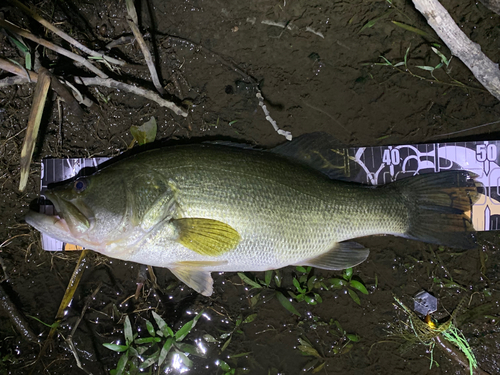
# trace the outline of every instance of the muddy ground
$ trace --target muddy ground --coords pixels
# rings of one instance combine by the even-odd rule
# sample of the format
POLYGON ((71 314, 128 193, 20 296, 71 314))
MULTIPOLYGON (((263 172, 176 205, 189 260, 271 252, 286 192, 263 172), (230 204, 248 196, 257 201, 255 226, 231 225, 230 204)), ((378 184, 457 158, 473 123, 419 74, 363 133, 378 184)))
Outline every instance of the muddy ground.
MULTIPOLYGON (((500 139, 500 124, 474 128, 498 120, 500 104, 484 90, 461 62, 453 58, 447 70, 438 68, 433 75, 415 66, 436 66, 441 60, 431 49, 431 43, 441 44, 440 51, 449 58, 449 53, 410 2, 377 0, 365 1, 226 1, 137 1, 141 28, 160 68, 160 77, 170 95, 189 108, 189 117, 182 118, 148 100, 111 89, 90 87, 85 93, 96 103, 79 118, 64 107, 60 118, 56 100, 47 105, 27 191, 19 193, 19 155, 35 85, 29 84, 0 88, 0 249, 4 267, 2 288, 43 343, 49 329, 29 315, 51 325, 78 256, 42 252, 37 234, 23 222, 23 217, 38 195, 41 157, 115 156, 126 149, 133 139, 128 129, 155 116, 158 122, 157 140, 226 139, 270 147, 285 141, 266 120, 256 98, 255 81, 261 89, 272 117, 280 127, 296 136, 315 131, 326 131, 347 145, 402 144, 464 139, 500 139), (394 63, 402 61, 408 48, 408 69, 379 66, 381 54, 394 63), (426 32, 425 37, 391 22, 397 21, 426 32), (373 26, 362 28, 373 20, 373 26)), ((123 341, 123 314, 129 314, 134 331, 146 336, 145 319, 152 320, 151 309, 155 309, 176 330, 203 309, 205 314, 185 340, 189 343, 202 343, 207 349, 206 358, 190 357, 194 362, 190 374, 224 374, 217 361, 224 360, 237 373, 266 374, 298 374, 315 358, 301 355, 299 338, 309 340, 321 356, 314 365, 326 362, 319 374, 466 374, 465 370, 436 349, 431 370, 429 348, 419 345, 400 352, 396 343, 388 342, 386 329, 405 317, 393 304, 393 293, 410 306, 412 295, 425 288, 440 299, 435 319, 445 319, 464 297, 475 293, 460 325, 483 370, 495 375, 500 370, 500 330, 498 323, 500 269, 497 233, 478 233, 478 249, 461 252, 389 236, 367 238, 360 241, 372 250, 369 260, 354 269, 355 277, 366 284, 370 294, 361 296, 358 306, 344 290, 317 290, 323 301, 315 306, 293 301, 302 318, 287 312, 268 289, 251 303, 258 290, 250 290, 235 273, 215 275, 215 294, 208 299, 181 285, 168 270, 156 269, 159 289, 147 282, 139 299, 130 298, 135 292, 139 265, 92 257, 58 335, 41 360, 33 366, 41 346, 28 342, 18 333, 4 311, 0 317, 0 374, 58 374, 79 373, 106 374, 116 366, 120 355, 103 347, 101 343, 123 341), (84 370, 79 369, 65 339, 84 310, 84 315, 72 338, 84 370), (337 321, 348 334, 357 334, 359 341, 349 343, 333 322, 337 321), (240 315, 253 321, 241 324, 230 337, 240 315), (201 338, 208 334, 219 341, 210 343, 201 338)), ((58 2, 48 0, 34 3, 41 15, 92 48, 99 49, 118 37, 130 35, 123 2, 58 2)), ((443 2, 461 28, 494 61, 500 61, 500 18, 479 3, 461 0, 443 2)), ((4 18, 58 44, 68 46, 16 9, 3 3, 0 9, 4 18)), ((60 76, 89 74, 69 61, 29 43, 42 54, 42 64, 60 76)), ((145 70, 127 68, 112 77, 154 89, 145 70)), ((144 64, 138 45, 125 44, 109 52, 134 64, 144 64)), ((2 33, 0 57, 24 62, 18 51, 2 33)), ((283 287, 291 289, 295 268, 282 269, 283 287)), ((313 271, 318 276, 331 277, 340 273, 313 271)), ((169 365, 165 373, 182 372, 169 365)), ((264 274, 247 274, 264 280, 264 274)))

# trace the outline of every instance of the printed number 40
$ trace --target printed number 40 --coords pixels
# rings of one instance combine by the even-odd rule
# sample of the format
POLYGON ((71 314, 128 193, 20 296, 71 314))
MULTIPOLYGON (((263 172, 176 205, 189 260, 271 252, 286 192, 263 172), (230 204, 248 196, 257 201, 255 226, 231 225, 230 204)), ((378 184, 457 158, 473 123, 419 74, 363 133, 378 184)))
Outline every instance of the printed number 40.
POLYGON ((385 149, 383 153, 382 161, 387 165, 398 165, 400 161, 400 153, 398 149, 385 149))
POLYGON ((480 144, 476 146, 476 157, 477 161, 482 162, 487 161, 485 160, 491 161, 495 161, 497 157, 497 148, 495 144, 480 144))

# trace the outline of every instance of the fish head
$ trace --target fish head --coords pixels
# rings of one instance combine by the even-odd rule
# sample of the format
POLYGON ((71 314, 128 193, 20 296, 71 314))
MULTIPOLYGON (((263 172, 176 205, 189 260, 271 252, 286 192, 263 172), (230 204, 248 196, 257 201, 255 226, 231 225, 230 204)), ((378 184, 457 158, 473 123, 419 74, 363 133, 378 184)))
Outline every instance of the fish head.
POLYGON ((127 231, 127 188, 124 178, 118 173, 98 173, 89 177, 82 177, 62 185, 47 190, 44 194, 54 205, 57 215, 47 215, 31 211, 25 218, 26 222, 41 232, 59 240, 99 251, 105 247, 107 243, 123 236, 127 231))

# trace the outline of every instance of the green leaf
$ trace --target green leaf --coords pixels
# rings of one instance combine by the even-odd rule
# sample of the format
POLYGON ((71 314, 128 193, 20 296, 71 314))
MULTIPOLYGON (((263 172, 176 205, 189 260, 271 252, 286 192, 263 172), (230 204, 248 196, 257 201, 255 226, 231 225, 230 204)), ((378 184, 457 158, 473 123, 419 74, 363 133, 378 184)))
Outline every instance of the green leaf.
POLYGON ((331 281, 330 282, 332 286, 332 287, 337 288, 341 288, 345 286, 347 286, 347 282, 345 280, 337 278, 333 278, 329 280, 331 281))
POLYGON ((312 356, 317 358, 321 358, 321 357, 317 351, 317 350, 312 347, 308 346, 300 345, 296 347, 305 355, 308 356, 312 356))
POLYGON ((160 330, 161 331, 163 332, 164 327, 168 325, 166 323, 161 317, 161 316, 154 311, 152 311, 152 314, 155 321, 160 330))
POLYGON ((44 322, 38 318, 34 316, 29 315, 25 315, 33 319, 46 326, 47 327, 55 329, 56 328, 61 324, 59 323, 61 322, 57 321, 51 324, 48 324, 44 322))
POLYGON ((197 322, 201 316, 202 314, 202 310, 201 312, 197 314, 195 318, 188 322, 174 334, 175 341, 181 341, 188 335, 192 328, 194 328, 197 322))
POLYGON ((430 66, 416 66, 417 68, 428 71, 432 71, 431 72, 435 70, 435 68, 430 66))
POLYGON ((447 59, 445 55, 440 52, 437 48, 433 47, 431 47, 432 51, 439 56, 442 62, 447 66, 448 66, 450 62, 451 61, 447 59))
POLYGON ((315 281, 316 283, 317 277, 315 276, 311 276, 307 282, 307 286, 309 292, 310 291, 314 288, 315 281))
POLYGON ((243 353, 242 353, 237 354, 233 355, 228 356, 232 359, 240 358, 243 357, 247 356, 253 352, 245 352, 243 353))
POLYGON ((174 337, 176 341, 182 341, 189 333, 193 327, 193 321, 189 321, 175 333, 174 337))
POLYGON ((306 269, 305 268, 301 266, 297 266, 296 269, 297 271, 303 273, 307 273, 306 269))
POLYGON ((231 370, 230 366, 224 361, 222 360, 218 360, 218 364, 221 369, 226 372, 231 370))
POLYGON ((163 333, 165 337, 174 337, 174 333, 172 329, 167 325, 165 327, 164 325, 163 333))
POLYGON ((382 63, 374 63, 374 65, 381 66, 393 66, 393 65, 388 59, 383 56, 380 56, 380 58, 381 58, 386 62, 382 63))
POLYGON ((171 337, 169 337, 166 341, 161 350, 158 359, 158 366, 161 366, 162 364, 165 360, 174 342, 174 339, 171 337))
POLYGON ((145 369, 156 363, 158 361, 159 355, 160 350, 156 350, 154 353, 149 356, 139 365, 139 369, 145 369))
POLYGON ((265 272, 265 285, 269 287, 272 279, 273 273, 275 271, 271 270, 270 270, 265 272))
POLYGON ((353 347, 353 344, 349 344, 345 345, 342 349, 341 354, 345 354, 349 352, 353 347))
POLYGON ((258 314, 254 313, 256 314, 252 314, 247 317, 243 320, 243 324, 247 324, 252 322, 256 319, 258 314))
POLYGON ((302 293, 306 291, 303 289, 302 288, 299 281, 295 278, 293 278, 293 284, 299 292, 300 293, 302 293))
POLYGON ((198 347, 190 344, 184 343, 178 343, 174 344, 177 348, 178 349, 185 353, 191 354, 200 357, 205 358, 206 356, 198 347))
POLYGON ((325 367, 326 363, 327 362, 324 362, 322 363, 313 370, 312 373, 317 373, 319 372, 325 367))
POLYGON ((358 335, 354 334, 347 334, 346 336, 350 341, 354 342, 358 342, 360 338, 358 335))
POLYGON ((157 131, 157 124, 155 119, 152 115, 151 119, 140 126, 134 126, 136 125, 131 126, 130 131, 132 135, 139 145, 143 145, 154 141, 156 137, 157 131))
POLYGON ((278 288, 281 287, 281 276, 279 270, 276 270, 275 273, 274 279, 275 283, 278 288))
POLYGON ((343 275, 344 279, 348 281, 352 278, 353 273, 353 269, 352 268, 348 268, 344 270, 343 275))
POLYGON ((353 300, 353 301, 359 305, 360 305, 360 301, 359 297, 352 289, 348 289, 348 292, 350 296, 353 300))
POLYGON ((312 305, 316 305, 318 303, 313 299, 315 298, 313 298, 308 295, 304 295, 304 299, 308 304, 312 305))
POLYGON ((183 363, 186 367, 191 368, 193 364, 193 362, 183 353, 177 350, 176 349, 176 353, 180 358, 183 363))
POLYGON ((303 372, 307 372, 313 370, 315 367, 320 361, 320 359, 316 358, 306 364, 302 370, 303 372))
POLYGON ((412 32, 425 37, 429 37, 429 34, 415 27, 396 21, 392 21, 392 23, 399 27, 411 32, 412 32))
POLYGON ((345 332, 341 326, 338 320, 335 320, 334 323, 337 328, 342 334, 342 336, 345 332))
POLYGON ((221 353, 228 347, 230 342, 231 342, 232 338, 232 336, 230 336, 228 340, 224 343, 221 349, 221 353))
POLYGON ((116 369, 116 375, 121 375, 123 372, 127 364, 128 360, 128 352, 125 352, 121 357, 119 361, 118 362, 116 369))
POLYGON ((373 19, 365 23, 358 33, 360 33, 364 30, 372 27, 380 20, 388 15, 392 12, 392 9, 389 10, 380 16, 373 19))
POLYGON ((252 280, 247 276, 243 273, 238 273, 238 275, 241 279, 242 281, 251 286, 254 288, 262 288, 262 286, 256 282, 252 280))
POLYGON ((146 319, 146 326, 149 334, 154 337, 155 335, 155 330, 153 325, 150 321, 146 319))
POLYGON ((129 347, 128 345, 120 345, 108 343, 103 343, 102 345, 107 348, 116 352, 122 352, 126 351, 129 347))
POLYGON ((369 294, 365 286, 360 282, 356 280, 351 280, 349 283, 350 286, 356 289, 362 293, 367 295, 368 294, 369 294))
POLYGON ((128 314, 125 318, 124 325, 124 334, 127 346, 128 344, 129 346, 131 342, 132 344, 133 339, 133 335, 131 323, 128 314))
POLYGON ((138 346, 137 349, 137 353, 139 357, 143 355, 150 347, 151 346, 138 346))
POLYGON ((161 342, 161 338, 159 337, 148 337, 144 338, 139 338, 134 341, 136 344, 140 345, 148 343, 157 342, 161 342))
POLYGON ((282 305, 286 309, 291 313, 301 317, 301 314, 297 311, 289 300, 289 299, 284 296, 281 292, 277 291, 276 292, 276 296, 278 300, 282 305))
POLYGON ((258 303, 260 296, 261 293, 260 292, 250 298, 250 307, 254 308, 257 303, 258 303))
MULTIPOLYGON (((136 347, 130 346, 128 350, 128 354, 129 358, 134 358, 135 356, 135 358, 139 357, 139 353, 138 353, 137 349, 134 348, 136 347)), ((140 349, 140 346, 139 347, 140 349)))
POLYGON ((404 57, 404 63, 405 67, 407 66, 407 62, 410 50, 410 46, 408 46, 408 48, 406 50, 404 57))
POLYGON ((322 303, 323 301, 321 297, 318 293, 314 293, 315 299, 318 303, 322 303))
POLYGON ((216 338, 209 334, 204 334, 202 337, 206 342, 211 343, 217 343, 219 342, 216 338))

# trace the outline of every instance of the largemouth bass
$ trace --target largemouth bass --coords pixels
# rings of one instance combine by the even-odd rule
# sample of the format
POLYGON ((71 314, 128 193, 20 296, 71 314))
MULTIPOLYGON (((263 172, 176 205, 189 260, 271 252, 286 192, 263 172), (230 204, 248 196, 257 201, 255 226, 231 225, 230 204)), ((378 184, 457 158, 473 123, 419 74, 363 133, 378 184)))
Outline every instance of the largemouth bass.
POLYGON ((308 265, 330 270, 344 269, 362 263, 368 256, 369 250, 357 243, 346 240, 370 235, 388 234, 461 248, 472 248, 474 244, 472 223, 466 212, 477 199, 477 188, 471 176, 464 170, 417 176, 376 188, 334 180, 309 167, 274 153, 212 144, 200 144, 161 148, 140 153, 117 162, 89 177, 79 178, 44 193, 54 204, 58 215, 50 216, 31 211, 26 218, 27 223, 57 239, 94 250, 110 257, 170 269, 178 278, 198 292, 208 296, 213 292, 212 271, 262 271, 292 265, 308 265))

